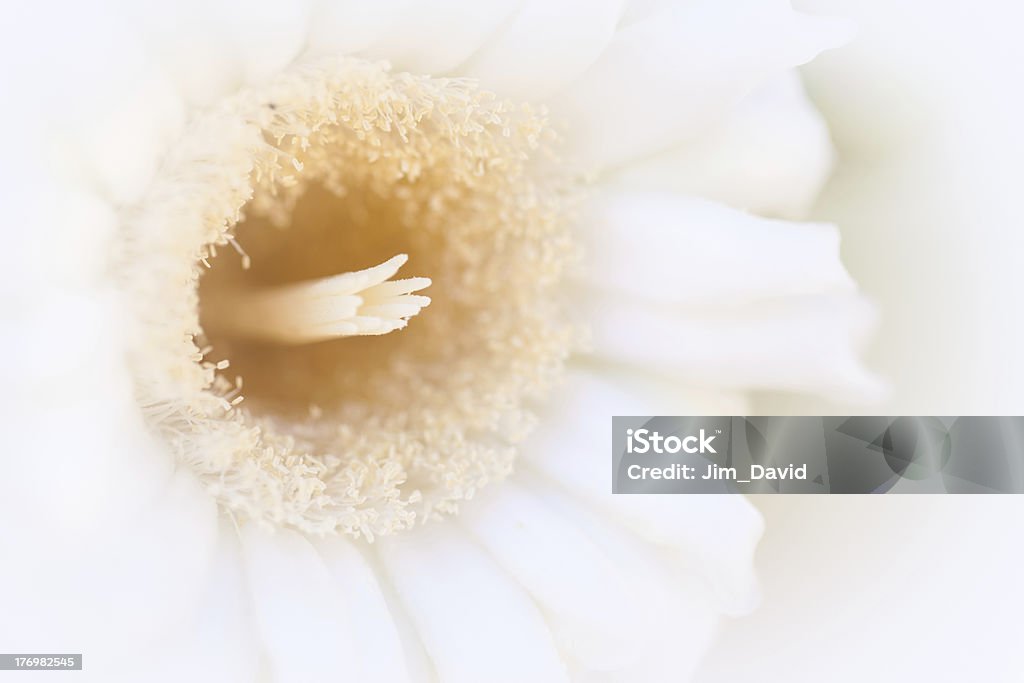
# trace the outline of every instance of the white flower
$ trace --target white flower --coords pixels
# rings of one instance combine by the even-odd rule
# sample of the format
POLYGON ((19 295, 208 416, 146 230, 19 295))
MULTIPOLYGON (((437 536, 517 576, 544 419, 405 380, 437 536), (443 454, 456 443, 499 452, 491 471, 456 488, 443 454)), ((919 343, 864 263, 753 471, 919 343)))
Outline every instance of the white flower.
POLYGON ((760 530, 760 518, 741 497, 612 497, 607 476, 607 421, 612 414, 745 413, 748 391, 774 389, 867 396, 876 389, 852 353, 869 313, 840 265, 834 228, 789 222, 807 210, 830 166, 829 138, 791 69, 844 39, 845 25, 795 14, 785 2, 352 2, 240 3, 218 0, 147 7, 62 7, 25 14, 10 41, 25 67, 15 76, 28 118, 17 122, 8 236, 2 280, 12 323, 3 370, 10 399, 0 503, 11 556, 2 569, 6 618, 0 637, 8 651, 83 652, 85 676, 112 679, 439 681, 680 680, 694 667, 721 614, 746 609, 755 597, 750 557, 760 530))

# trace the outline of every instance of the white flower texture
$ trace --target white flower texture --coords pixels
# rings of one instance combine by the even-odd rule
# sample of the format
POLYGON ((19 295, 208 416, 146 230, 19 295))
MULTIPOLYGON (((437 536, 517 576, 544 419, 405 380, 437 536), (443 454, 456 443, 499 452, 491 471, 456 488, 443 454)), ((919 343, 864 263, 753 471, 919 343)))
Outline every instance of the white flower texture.
POLYGON ((8 652, 83 652, 83 680, 336 681, 685 681, 725 614, 747 611, 757 599, 751 557, 761 530, 759 515, 740 496, 611 496, 606 458, 611 414, 745 414, 752 390, 781 390, 869 398, 877 389, 854 354, 871 315, 840 263, 834 226, 799 223, 830 170, 829 136, 792 69, 849 37, 846 23, 804 16, 777 0, 407 2, 208 2, 24 8, 5 48, 22 68, 9 76, 21 102, 11 147, 2 284, 10 326, 2 371, 7 393, 0 499, 7 555, 0 569, 0 642, 8 652), (323 207, 338 207, 351 231, 322 231, 323 207), (267 288, 252 290, 233 246, 243 250, 267 288), (327 267, 338 249, 323 234, 346 236, 345 266, 327 267))

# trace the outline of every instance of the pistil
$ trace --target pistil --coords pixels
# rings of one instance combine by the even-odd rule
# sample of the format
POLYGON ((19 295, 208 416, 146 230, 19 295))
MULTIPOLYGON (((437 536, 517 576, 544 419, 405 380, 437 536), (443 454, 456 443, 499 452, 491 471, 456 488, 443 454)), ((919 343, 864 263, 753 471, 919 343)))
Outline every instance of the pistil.
POLYGON ((406 254, 399 254, 383 263, 363 270, 273 287, 257 288, 237 288, 218 292, 204 301, 203 323, 209 332, 229 337, 289 345, 300 345, 351 336, 383 335, 406 327, 409 320, 430 303, 430 297, 412 294, 429 286, 432 280, 422 277, 390 280, 408 259, 406 254))

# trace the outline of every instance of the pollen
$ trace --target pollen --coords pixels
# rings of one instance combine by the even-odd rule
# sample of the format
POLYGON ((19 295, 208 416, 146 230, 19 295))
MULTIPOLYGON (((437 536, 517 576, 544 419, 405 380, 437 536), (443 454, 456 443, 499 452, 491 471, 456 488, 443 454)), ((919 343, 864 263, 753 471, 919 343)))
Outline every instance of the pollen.
POLYGON ((566 315, 562 279, 576 256, 569 229, 576 184, 559 170, 544 111, 500 99, 471 81, 393 73, 386 64, 334 58, 294 66, 274 81, 243 92, 193 117, 143 201, 127 210, 116 270, 131 311, 128 357, 142 414, 179 463, 192 469, 231 516, 315 534, 343 533, 370 539, 456 512, 460 502, 512 471, 516 448, 535 420, 529 408, 554 386, 577 336, 566 315))

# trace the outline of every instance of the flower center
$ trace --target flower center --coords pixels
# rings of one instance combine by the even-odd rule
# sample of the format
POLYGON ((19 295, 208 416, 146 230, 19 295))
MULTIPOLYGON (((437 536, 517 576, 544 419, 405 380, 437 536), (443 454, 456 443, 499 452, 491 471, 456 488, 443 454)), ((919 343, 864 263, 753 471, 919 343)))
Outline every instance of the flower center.
POLYGON ((531 422, 525 403, 543 395, 560 371, 573 335, 560 314, 559 284, 571 251, 565 227, 566 182, 535 159, 547 135, 541 115, 528 107, 503 102, 467 81, 393 74, 384 66, 348 58, 298 66, 260 91, 246 92, 196 117, 183 141, 168 158, 147 200, 130 212, 121 269, 135 304, 138 330, 129 355, 144 412, 181 461, 191 466, 223 505, 237 515, 317 533, 343 532, 372 538, 457 509, 478 488, 509 473, 516 444, 531 422))

